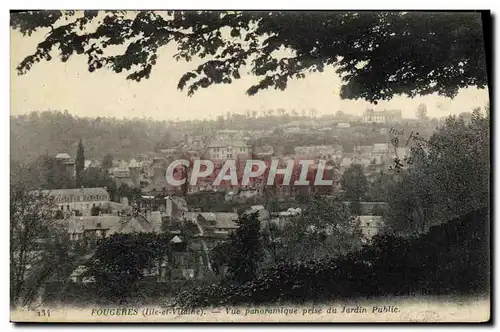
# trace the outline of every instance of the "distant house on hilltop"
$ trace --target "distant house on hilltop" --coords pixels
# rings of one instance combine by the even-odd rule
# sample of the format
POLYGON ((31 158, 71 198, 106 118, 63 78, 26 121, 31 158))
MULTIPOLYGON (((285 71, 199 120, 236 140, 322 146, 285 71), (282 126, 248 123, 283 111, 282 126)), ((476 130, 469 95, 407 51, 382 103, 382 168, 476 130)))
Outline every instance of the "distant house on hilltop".
POLYGON ((234 159, 240 157, 249 157, 250 153, 250 146, 244 142, 239 140, 230 141, 214 140, 208 145, 207 150, 208 157, 213 160, 221 160, 234 159))
POLYGON ((385 111, 375 111, 372 109, 368 109, 364 112, 363 117, 363 122, 368 123, 377 123, 382 124, 387 122, 386 114, 385 111))

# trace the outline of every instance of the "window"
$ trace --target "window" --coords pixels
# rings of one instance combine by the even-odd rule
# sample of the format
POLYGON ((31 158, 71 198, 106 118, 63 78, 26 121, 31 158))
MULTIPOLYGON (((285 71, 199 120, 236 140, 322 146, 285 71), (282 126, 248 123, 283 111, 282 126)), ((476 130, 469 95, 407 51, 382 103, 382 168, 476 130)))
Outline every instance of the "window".
POLYGON ((67 206, 67 210, 70 210, 70 206, 68 204, 67 206))

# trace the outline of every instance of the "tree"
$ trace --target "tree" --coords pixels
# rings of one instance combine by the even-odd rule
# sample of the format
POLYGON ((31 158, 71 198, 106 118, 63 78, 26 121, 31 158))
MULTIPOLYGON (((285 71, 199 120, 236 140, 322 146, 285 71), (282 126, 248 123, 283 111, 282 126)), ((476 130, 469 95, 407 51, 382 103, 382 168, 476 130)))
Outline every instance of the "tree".
POLYGON ((283 11, 263 12, 169 11, 165 12, 143 11, 134 14, 124 11, 97 11, 87 10, 82 13, 73 11, 38 11, 11 13, 11 27, 26 35, 40 29, 48 32, 34 53, 26 56, 17 69, 20 74, 26 73, 37 61, 52 60, 52 51, 56 49, 61 60, 66 61, 76 53, 88 57, 88 68, 90 72, 106 67, 116 72, 129 71, 128 79, 139 81, 150 77, 161 47, 173 42, 179 51, 173 57, 190 61, 199 57, 205 62, 180 77, 178 88, 192 95, 200 88, 205 88, 215 84, 227 84, 240 79, 240 71, 249 64, 251 73, 262 78, 259 83, 248 88, 247 94, 252 95, 266 88, 286 89, 289 78, 305 78, 307 72, 323 71, 326 66, 334 66, 342 79, 341 97, 352 99, 363 98, 369 101, 385 100, 399 94, 412 96, 436 93, 450 97, 455 96, 460 88, 471 86, 483 88, 487 85, 487 76, 481 15, 477 13, 437 12, 304 12, 283 11), (123 53, 111 55, 106 48, 116 46, 128 45, 123 53), (280 49, 285 49, 287 54, 279 57, 273 55, 280 49), (408 48, 409 39, 416 41, 408 48))
POLYGON ((489 206, 490 176, 489 116, 483 116, 477 108, 472 115, 471 123, 466 125, 462 118, 450 117, 445 122, 431 137, 428 141, 416 143, 413 147, 405 168, 400 175, 400 180, 393 184, 389 192, 389 207, 387 211, 387 222, 393 230, 405 234, 422 233, 435 224, 467 213, 477 209, 489 206))
POLYGON ((62 267, 62 262, 68 253, 67 242, 64 242, 64 231, 58 228, 54 213, 56 207, 52 198, 40 192, 26 191, 22 186, 11 186, 10 195, 10 298, 12 306, 25 306, 30 304, 43 284, 54 272, 62 267))
POLYGON ((83 146, 81 138, 78 145, 76 160, 75 161, 76 186, 79 187, 82 185, 82 172, 84 171, 85 165, 84 147, 83 146))
POLYGON ((173 142, 172 135, 168 132, 163 135, 163 136, 157 143, 155 146, 155 151, 158 152, 162 149, 166 149, 171 147, 173 142))
POLYGON ((169 260, 169 235, 148 233, 135 233, 133 234, 115 234, 102 240, 99 244, 94 254, 87 264, 87 270, 84 276, 94 278, 100 292, 100 298, 124 302, 137 290, 138 282, 143 279, 145 270, 154 268, 158 269, 164 262, 169 260))
POLYGON ((313 259, 341 256, 359 247, 361 237, 354 226, 350 211, 340 200, 318 195, 309 196, 306 207, 299 216, 291 217, 278 233, 271 231, 272 238, 266 244, 266 250, 272 252, 276 263, 284 261, 290 262, 307 261, 313 259))
POLYGON ((106 154, 103 159, 102 164, 102 168, 107 171, 108 170, 113 167, 113 156, 110 154, 106 154))
POLYGON ((423 103, 422 103, 418 106, 416 113, 417 118, 422 121, 426 120, 428 119, 427 112, 428 114, 427 105, 423 103))
POLYGON ((228 260, 229 255, 230 257, 230 243, 226 241, 218 243, 210 252, 209 258, 212 268, 217 275, 222 275, 224 266, 227 266, 228 260))
POLYGON ((392 171, 380 170, 375 176, 373 181, 369 185, 368 191, 368 196, 371 201, 378 202, 386 202, 389 195, 390 187, 394 180, 394 175, 390 172, 392 171))
POLYGON ((132 187, 131 187, 125 183, 120 185, 117 189, 116 194, 119 200, 122 197, 127 197, 129 201, 130 202, 131 202, 140 198, 141 196, 141 192, 140 188, 132 187))
POLYGON ((227 275, 229 279, 237 283, 243 283, 253 279, 256 275, 259 263, 262 259, 262 244, 260 236, 260 222, 257 216, 257 213, 240 215, 238 221, 239 227, 231 236, 229 242, 229 255, 227 259, 228 268, 227 275))
POLYGON ((108 174, 104 169, 97 167, 89 167, 82 172, 81 179, 81 185, 88 188, 106 188, 110 195, 111 199, 119 199, 119 197, 114 197, 118 195, 116 183, 108 174))
POLYGON ((75 184, 73 175, 71 171, 73 169, 51 156, 45 155, 41 155, 33 162, 27 165, 22 166, 20 170, 24 169, 23 176, 27 177, 21 180, 21 181, 25 186, 29 181, 31 189, 61 189, 74 188, 75 184))
POLYGON ((101 212, 101 208, 98 206, 93 206, 90 211, 91 216, 99 216, 100 212, 101 212))
POLYGON ((341 186, 344 191, 344 195, 345 199, 352 201, 360 201, 365 194, 367 190, 368 182, 364 174, 362 166, 358 164, 354 164, 345 171, 342 176, 341 181, 341 186))

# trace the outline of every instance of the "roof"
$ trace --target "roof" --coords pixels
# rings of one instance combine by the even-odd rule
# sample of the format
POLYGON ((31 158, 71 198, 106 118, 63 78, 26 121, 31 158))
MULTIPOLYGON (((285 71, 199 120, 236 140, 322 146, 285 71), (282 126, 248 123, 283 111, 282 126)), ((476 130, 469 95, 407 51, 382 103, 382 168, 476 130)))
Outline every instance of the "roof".
POLYGON ((136 216, 138 217, 126 217, 122 219, 122 225, 123 225, 118 231, 119 233, 123 233, 146 232, 153 232, 154 228, 154 227, 147 219, 140 215, 136 216))
POLYGON ((181 243, 183 242, 180 238, 179 236, 175 235, 170 241, 170 242, 174 243, 178 244, 176 243, 181 243))
POLYGON ((83 216, 77 217, 73 216, 69 218, 68 223, 68 233, 81 233, 85 230, 94 229, 109 229, 109 233, 114 233, 118 231, 123 227, 122 218, 118 216, 112 215, 103 215, 99 216, 83 216), (97 225, 100 224, 100 227, 97 225))
POLYGON ((57 154, 55 158, 58 159, 71 159, 71 156, 69 154, 65 153, 61 153, 57 154))
POLYGON ((238 220, 238 215, 237 213, 215 212, 201 212, 200 214, 208 221, 215 221, 215 223, 214 227, 217 228, 237 228, 240 226, 234 221, 238 220))
POLYGON ((72 216, 68 222, 68 233, 82 233, 86 230, 100 229, 104 229, 108 230, 108 234, 119 233, 148 232, 152 232, 154 229, 153 225, 142 216, 133 217, 129 216, 103 215, 99 216, 86 216, 78 217, 72 216))
POLYGON ((43 193, 56 198, 61 197, 86 196, 93 195, 104 195, 109 198, 109 195, 107 191, 103 188, 80 188, 78 189, 61 189, 43 190, 42 193, 43 193))

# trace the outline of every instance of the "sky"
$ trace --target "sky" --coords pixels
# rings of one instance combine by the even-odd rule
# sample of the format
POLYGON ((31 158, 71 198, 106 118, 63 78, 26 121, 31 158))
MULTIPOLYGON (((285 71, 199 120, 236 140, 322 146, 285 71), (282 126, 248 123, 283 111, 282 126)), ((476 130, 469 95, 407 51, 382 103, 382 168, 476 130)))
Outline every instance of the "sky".
POLYGON ((25 56, 34 53, 37 44, 42 41, 47 30, 36 32, 29 37, 11 30, 11 114, 14 115, 47 110, 65 110, 76 116, 129 118, 136 117, 149 117, 159 120, 178 120, 213 119, 228 112, 244 114, 247 109, 259 110, 284 108, 289 110, 316 109, 319 115, 333 114, 339 110, 356 115, 361 115, 367 107, 377 110, 390 109, 401 109, 405 118, 414 118, 419 103, 426 103, 428 110, 428 115, 432 117, 440 117, 472 110, 475 106, 484 107, 488 100, 488 91, 471 88, 461 90, 458 96, 452 99, 432 95, 412 98, 398 96, 389 101, 380 101, 377 106, 363 100, 342 100, 339 95, 340 87, 340 78, 331 66, 322 73, 310 73, 303 79, 289 81, 287 89, 283 91, 273 89, 262 91, 253 97, 245 94, 245 90, 260 79, 248 74, 228 85, 218 85, 198 90, 192 97, 188 97, 186 91, 177 90, 178 81, 182 74, 196 67, 195 63, 174 60, 172 56, 175 51, 174 45, 168 45, 161 49, 150 78, 140 82, 125 80, 126 73, 117 74, 107 69, 96 70, 92 74, 87 70, 86 57, 77 55, 73 56, 64 64, 55 56, 52 61, 37 63, 27 74, 19 76, 15 69, 25 56))

